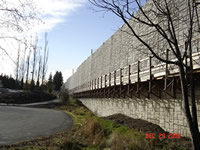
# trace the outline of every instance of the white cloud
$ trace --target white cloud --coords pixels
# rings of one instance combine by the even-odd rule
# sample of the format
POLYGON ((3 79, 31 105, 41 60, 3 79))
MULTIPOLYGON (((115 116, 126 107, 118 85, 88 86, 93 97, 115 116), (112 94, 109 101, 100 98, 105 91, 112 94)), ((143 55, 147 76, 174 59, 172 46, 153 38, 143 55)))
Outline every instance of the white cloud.
POLYGON ((32 29, 29 34, 40 33, 47 32, 53 29, 54 27, 60 23, 64 22, 65 20, 61 18, 57 17, 53 17, 51 18, 43 19, 44 23, 37 26, 32 29))
POLYGON ((41 0, 43 1, 39 0, 35 0, 38 5, 38 6, 42 8, 44 14, 47 14, 55 16, 66 15, 66 13, 79 7, 83 4, 84 1, 76 0, 70 1, 72 0, 41 0))
POLYGON ((65 21, 64 18, 65 17, 69 15, 74 11, 85 4, 83 3, 86 3, 86 0, 35 0, 36 5, 40 8, 40 13, 41 17, 45 23, 37 26, 32 29, 31 32, 36 33, 46 32, 51 30, 52 29, 57 25, 65 21))

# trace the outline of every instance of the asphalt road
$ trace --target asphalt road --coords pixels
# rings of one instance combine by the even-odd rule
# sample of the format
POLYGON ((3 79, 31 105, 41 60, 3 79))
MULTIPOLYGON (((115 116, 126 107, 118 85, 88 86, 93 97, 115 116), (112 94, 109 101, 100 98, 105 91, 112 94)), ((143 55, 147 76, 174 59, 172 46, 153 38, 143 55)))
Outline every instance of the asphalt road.
POLYGON ((60 132, 61 131, 68 129, 72 127, 73 123, 72 119, 65 113, 64 112, 47 109, 28 108, 24 107, 1 106, 0 106, 0 145, 9 144, 32 139, 36 137, 45 136, 60 132))

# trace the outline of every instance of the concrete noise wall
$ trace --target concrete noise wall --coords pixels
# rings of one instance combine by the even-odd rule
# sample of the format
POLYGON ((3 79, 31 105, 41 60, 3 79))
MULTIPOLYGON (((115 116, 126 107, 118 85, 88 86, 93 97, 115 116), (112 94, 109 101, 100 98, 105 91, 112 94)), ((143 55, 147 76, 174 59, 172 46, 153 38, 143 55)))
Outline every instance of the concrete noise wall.
MULTIPOLYGON (((148 58, 149 55, 151 55, 148 49, 135 38, 132 34, 129 28, 125 24, 118 30, 107 40, 79 66, 74 74, 67 80, 66 84, 66 88, 73 89, 80 86, 84 84, 88 85, 90 81, 98 78, 113 71, 124 67, 134 63, 145 58, 148 58)), ((188 13, 187 0, 176 0, 178 1, 169 0, 169 6, 171 9, 174 23, 175 31, 180 47, 179 48, 184 50, 185 38, 185 34, 187 34, 189 25, 188 24, 189 17, 188 13)), ((139 35, 141 35, 143 40, 151 46, 161 57, 165 58, 165 52, 169 47, 166 40, 161 37, 155 29, 145 25, 137 23, 130 19, 129 22, 139 35)), ((151 13, 155 8, 151 0, 149 0, 146 5, 143 6, 144 10, 149 12, 149 17, 154 19, 156 24, 157 21, 163 29, 167 29, 167 26, 165 18, 159 17, 155 17, 155 15, 151 13)), ((200 44, 200 36, 198 32, 193 32, 193 51, 195 52, 199 50, 200 44)), ((199 26, 198 27, 197 17, 195 17, 194 22, 194 31, 197 31, 199 26)), ((160 62, 154 58, 152 64, 157 64, 160 62)), ((142 12, 137 12, 136 16, 140 17, 142 12)), ((170 59, 173 59, 173 55, 169 55, 170 59)), ((167 35, 169 33, 166 31, 167 35)), ((173 54, 171 51, 169 53, 173 54)), ((88 90, 87 88, 83 90, 88 90)))

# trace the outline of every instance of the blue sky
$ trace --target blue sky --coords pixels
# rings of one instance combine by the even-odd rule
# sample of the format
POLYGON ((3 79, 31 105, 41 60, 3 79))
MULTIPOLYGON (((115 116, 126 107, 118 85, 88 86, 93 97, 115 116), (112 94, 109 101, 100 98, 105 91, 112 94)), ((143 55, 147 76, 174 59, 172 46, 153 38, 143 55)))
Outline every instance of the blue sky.
POLYGON ((65 81, 72 73, 72 69, 76 69, 91 53, 91 49, 95 50, 102 45, 104 41, 105 41, 122 25, 122 21, 116 16, 110 13, 103 14, 102 12, 95 12, 90 8, 91 4, 87 1, 83 6, 79 7, 68 15, 64 17, 64 22, 58 24, 48 32, 50 53, 49 58, 48 72, 54 73, 57 69, 63 72, 64 77, 65 81))

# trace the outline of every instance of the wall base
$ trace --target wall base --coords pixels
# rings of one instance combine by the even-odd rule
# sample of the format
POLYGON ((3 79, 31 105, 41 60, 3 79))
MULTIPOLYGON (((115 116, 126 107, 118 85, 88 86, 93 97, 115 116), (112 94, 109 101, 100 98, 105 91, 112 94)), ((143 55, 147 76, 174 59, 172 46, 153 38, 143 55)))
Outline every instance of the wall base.
MULTIPOLYGON (((183 109, 183 104, 182 100, 174 99, 167 99, 169 100, 161 99, 145 99, 147 98, 141 99, 127 99, 105 98, 81 98, 80 101, 87 107, 97 115, 100 116, 108 116, 113 114, 120 113, 131 117, 135 119, 142 119, 153 123, 158 125, 165 130, 171 133, 179 133, 182 135, 180 136, 185 136, 189 137, 190 136, 190 132, 187 124, 185 115, 183 109)), ((198 116, 200 116, 200 110, 200 105, 197 106, 198 110, 198 116)), ((200 117, 199 118, 198 120, 200 120, 200 117)))

